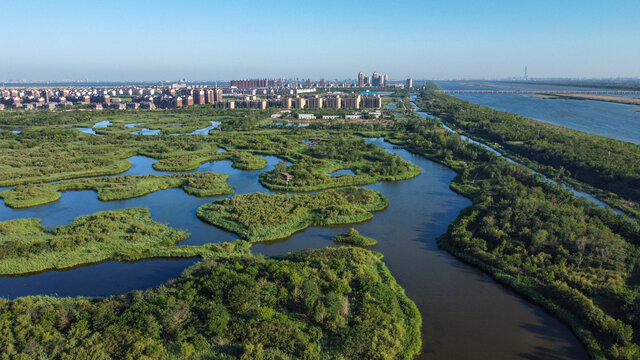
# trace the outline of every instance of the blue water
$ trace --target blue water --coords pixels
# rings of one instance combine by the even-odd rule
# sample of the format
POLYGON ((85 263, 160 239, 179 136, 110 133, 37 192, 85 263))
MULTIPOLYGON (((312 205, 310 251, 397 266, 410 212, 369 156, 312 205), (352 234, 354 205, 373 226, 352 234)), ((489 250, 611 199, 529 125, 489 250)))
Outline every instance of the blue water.
POLYGON ((105 128, 112 124, 109 119, 108 119, 95 123, 97 124, 94 124, 93 128, 105 128))
MULTIPOLYGON (((423 352, 420 358, 488 358, 540 357, 564 359, 587 357, 582 347, 566 327, 543 311, 499 285, 481 271, 466 265, 438 248, 435 240, 470 202, 451 190, 449 185, 455 174, 452 170, 402 149, 395 149, 381 138, 367 140, 421 167, 422 175, 405 181, 376 183, 366 187, 380 191, 389 198, 389 208, 374 214, 373 220, 363 223, 332 227, 314 227, 291 236, 288 240, 254 245, 252 251, 269 255, 281 255, 294 250, 334 246, 332 237, 355 226, 363 235, 375 237, 380 243, 373 249, 384 254, 386 263, 394 276, 416 303, 423 317, 423 352)), ((0 221, 17 218, 36 217, 48 228, 69 223, 76 217, 101 211, 138 207, 148 207, 154 220, 176 228, 188 230, 191 237, 178 245, 195 245, 233 241, 237 236, 200 221, 195 214, 198 207, 217 198, 199 198, 188 195, 181 189, 168 189, 137 198, 118 201, 101 202, 94 191, 70 191, 62 193, 61 200, 49 204, 20 210, 9 209, 0 202, 0 221)), ((131 263, 111 261, 65 271, 51 271, 30 276, 0 278, 0 296, 11 298, 34 294, 69 296, 105 296, 124 293, 133 289, 143 289, 163 283, 194 263, 194 259, 178 260, 155 259, 131 263)), ((202 164, 196 171, 210 171, 230 174, 229 181, 237 193, 270 192, 259 184, 258 177, 262 172, 272 170, 280 159, 267 156, 267 168, 255 171, 243 171, 231 168, 231 161, 219 161, 202 164)), ((151 166, 154 160, 139 156, 130 158, 134 164, 128 173, 157 173, 151 166)))
MULTIPOLYGON (((640 106, 589 100, 573 100, 545 99, 526 94, 490 94, 455 93, 451 95, 470 102, 500 110, 517 114, 541 121, 593 134, 599 135, 633 143, 640 144, 640 112, 633 111, 640 109, 640 106)), ((497 89, 524 88, 560 90, 590 90, 587 88, 553 87, 533 84, 517 85, 492 83, 482 86, 473 86, 458 82, 437 82, 442 89, 497 89)))
POLYGON ((182 134, 170 134, 173 135, 209 135, 209 131, 215 128, 221 124, 221 122, 212 121, 210 126, 200 129, 198 129, 190 133, 182 134))
POLYGON ((109 119, 95 123, 92 127, 93 128, 79 127, 75 127, 75 129, 79 130, 87 134, 95 135, 99 135, 101 134, 97 134, 94 128, 105 128, 112 124, 109 119))
POLYGON ((141 122, 139 123, 135 123, 125 124, 124 126, 127 128, 131 128, 141 125, 145 124, 143 123, 145 122, 141 122))
POLYGON ((130 132, 132 133, 129 134, 140 135, 156 135, 160 134, 161 130, 159 129, 153 130, 145 128, 142 129, 137 131, 130 132))
POLYGON ((350 175, 355 175, 355 174, 352 170, 348 169, 340 169, 329 174, 333 176, 350 175))

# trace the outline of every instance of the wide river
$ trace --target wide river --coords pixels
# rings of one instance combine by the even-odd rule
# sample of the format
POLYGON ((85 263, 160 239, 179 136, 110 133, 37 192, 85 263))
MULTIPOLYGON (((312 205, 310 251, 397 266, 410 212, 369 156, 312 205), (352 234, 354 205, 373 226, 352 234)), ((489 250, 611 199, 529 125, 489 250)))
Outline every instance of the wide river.
MULTIPOLYGON (((450 190, 449 185, 455 174, 452 170, 401 149, 394 149, 382 139, 368 139, 376 144, 421 167, 422 175, 406 181, 377 183, 366 187, 382 192, 389 200, 389 208, 375 214, 371 221, 353 226, 364 235, 373 237, 380 242, 374 249, 384 254, 386 263, 409 297, 415 301, 423 317, 423 350, 420 359, 577 359, 588 358, 582 346, 566 326, 543 311, 506 289, 478 270, 462 263, 436 246, 436 237, 444 233, 447 227, 470 201, 450 190)), ((66 296, 107 296, 155 286, 175 277, 198 260, 175 260, 155 259, 130 263, 110 261, 63 271, 52 271, 28 276, 0 278, 0 296, 10 298, 39 294, 66 296)), ((180 189, 169 189, 129 200, 101 202, 94 191, 71 191, 63 193, 60 201, 28 209, 14 210, 0 204, 0 221, 37 216, 47 228, 67 224, 76 217, 101 211, 137 207, 149 207, 153 219, 174 227, 188 230, 192 235, 180 245, 236 240, 235 235, 201 222, 195 215, 197 207, 214 199, 189 196, 180 189)), ((352 226, 323 228, 311 228, 282 241, 255 245, 251 250, 268 255, 282 255, 295 250, 333 246, 332 237, 352 226)), ((279 159, 267 156, 268 164, 264 170, 242 171, 231 168, 229 160, 202 164, 196 171, 210 171, 230 174, 229 181, 237 193, 269 192, 258 183, 258 174, 273 169, 279 159)), ((127 174, 157 174, 151 167, 154 160, 139 156, 129 158, 134 164, 127 174)))
MULTIPOLYGON (((561 126, 637 144, 640 144, 640 111, 640 105, 632 105, 590 100, 571 100, 547 99, 528 94, 461 93, 454 93, 450 95, 481 105, 561 126)), ((596 89, 547 85, 502 83, 498 82, 457 82, 443 81, 436 83, 444 90, 575 90, 598 90, 596 89)))

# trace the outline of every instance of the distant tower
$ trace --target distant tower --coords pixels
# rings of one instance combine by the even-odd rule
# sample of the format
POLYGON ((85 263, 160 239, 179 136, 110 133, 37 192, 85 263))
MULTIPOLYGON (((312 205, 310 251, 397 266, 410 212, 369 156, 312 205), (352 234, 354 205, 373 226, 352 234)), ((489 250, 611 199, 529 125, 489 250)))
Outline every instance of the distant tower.
POLYGON ((528 70, 526 65, 525 64, 524 76, 524 80, 527 81, 528 79, 528 73, 527 69, 528 70))

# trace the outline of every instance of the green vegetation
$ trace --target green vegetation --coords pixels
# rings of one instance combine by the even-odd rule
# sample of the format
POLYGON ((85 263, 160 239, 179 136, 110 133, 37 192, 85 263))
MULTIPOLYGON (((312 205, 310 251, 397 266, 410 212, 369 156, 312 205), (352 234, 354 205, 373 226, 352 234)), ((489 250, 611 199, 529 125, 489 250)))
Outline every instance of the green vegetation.
POLYGON ((408 299, 382 262, 372 252, 355 248, 341 248, 308 251, 289 255, 283 259, 266 259, 257 255, 237 255, 208 260, 193 266, 177 279, 157 288, 104 299, 28 297, 10 301, 0 299, 0 352, 5 358, 98 359, 334 359, 411 359, 419 351, 421 344, 420 335, 421 317, 414 303, 408 299))
POLYGON ((346 224, 366 221, 372 218, 372 212, 382 210, 388 206, 388 200, 380 193, 373 190, 358 188, 342 188, 320 192, 316 194, 278 195, 272 195, 261 193, 238 195, 228 199, 223 199, 204 205, 197 210, 198 217, 205 221, 229 231, 235 232, 244 239, 253 242, 257 242, 284 238, 312 226, 323 226, 337 224, 346 224))
POLYGON ((640 146, 634 144, 577 131, 533 120, 513 114, 502 112, 467 102, 445 94, 435 92, 430 89, 422 92, 422 100, 419 104, 424 110, 441 117, 445 122, 458 131, 489 144, 502 151, 506 152, 516 160, 552 178, 581 187, 574 179, 589 185, 586 190, 634 215, 640 215, 640 146))
POLYGON ((129 260, 153 256, 158 253, 158 248, 172 246, 186 237, 185 233, 151 221, 149 211, 145 209, 128 209, 124 210, 103 212, 78 218, 69 225, 58 227, 48 231, 41 225, 38 219, 33 218, 13 220, 0 223, 0 275, 16 274, 71 267, 77 265, 113 259, 129 260))
POLYGON ((260 175, 260 181, 263 185, 272 190, 291 191, 313 191, 342 186, 364 185, 382 181, 396 181, 408 179, 419 175, 422 169, 405 161, 398 156, 390 154, 373 144, 368 144, 361 137, 347 136, 333 136, 328 138, 318 139, 318 144, 302 150, 297 154, 298 162, 288 166, 283 163, 278 164, 274 170, 260 175), (331 175, 335 170, 348 169, 353 171, 355 175, 345 174, 338 176, 331 175), (289 181, 283 176, 282 172, 290 174, 294 177, 289 181))
POLYGON ((153 164, 154 169, 161 171, 187 171, 197 169, 201 163, 206 162, 225 160, 232 160, 232 167, 243 170, 258 170, 264 168, 267 162, 265 159, 247 152, 223 152, 210 154, 179 156, 163 159, 153 164))
POLYGON ((345 244, 366 247, 374 246, 377 245, 377 241, 372 238, 360 235, 358 231, 353 228, 351 228, 347 233, 334 236, 334 242, 341 244, 345 244))
MULTIPOLYGON (((577 197, 561 186, 550 183, 522 166, 512 164, 481 147, 463 140, 456 134, 445 131, 435 119, 414 119, 404 124, 398 124, 392 140, 410 150, 450 166, 459 173, 450 186, 456 191, 472 199, 474 204, 463 211, 439 240, 439 245, 460 258, 483 269, 496 279, 541 305, 571 326, 593 358, 637 358, 640 353, 638 347, 640 327, 640 221, 632 222, 624 216, 577 197)), ((586 136, 583 148, 595 147, 586 136)))
POLYGON ((231 188, 227 183, 228 175, 208 172, 197 173, 164 175, 132 175, 75 180, 37 185, 30 184, 17 186, 13 189, 0 192, 0 198, 4 199, 6 205, 13 208, 23 208, 40 205, 56 201, 61 197, 60 192, 72 190, 95 190, 98 194, 98 198, 103 201, 120 200, 142 196, 160 190, 171 188, 182 188, 187 194, 203 197, 224 195, 231 193, 231 188))
POLYGON ((134 208, 102 212, 77 218, 70 224, 47 230, 41 225, 39 219, 31 218, 0 222, 0 275, 15 275, 57 269, 61 269, 113 259, 124 261, 132 261, 160 257, 173 257, 180 258, 189 257, 212 258, 249 253, 250 243, 240 240, 228 243, 208 244, 201 246, 173 246, 178 242, 186 238, 186 233, 155 222, 151 219, 148 209, 134 208))

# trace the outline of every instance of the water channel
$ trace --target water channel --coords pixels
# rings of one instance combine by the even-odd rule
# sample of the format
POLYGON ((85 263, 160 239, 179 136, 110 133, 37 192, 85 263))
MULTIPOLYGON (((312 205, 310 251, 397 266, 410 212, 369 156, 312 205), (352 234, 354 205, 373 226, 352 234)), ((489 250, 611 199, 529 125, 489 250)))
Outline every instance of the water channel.
MULTIPOLYGON (((389 208, 374 215, 373 220, 353 226, 362 234, 377 239, 380 243, 373 249, 383 253, 391 272, 418 306, 423 318, 423 352, 420 359, 462 359, 545 358, 564 359, 587 358, 584 349, 567 327, 543 311, 506 289, 478 270, 462 263, 437 247, 435 240, 471 201, 451 191, 449 185, 455 174, 452 170, 401 149, 395 149, 382 139, 368 139, 374 143, 421 167, 423 171, 420 176, 405 181, 376 183, 367 187, 381 192, 389 198, 389 208)), ((94 191, 65 191, 59 201, 37 207, 15 210, 0 204, 0 221, 37 216, 47 228, 70 223, 76 217, 101 211, 137 207, 149 207, 153 219, 176 228, 188 230, 191 236, 179 245, 197 245, 212 242, 233 241, 237 236, 199 221, 195 213, 198 207, 214 199, 189 196, 180 189, 168 189, 137 198, 119 201, 101 202, 94 191)), ((0 296, 11 298, 28 295, 43 294, 63 296, 106 296, 155 286, 177 276, 197 260, 191 259, 175 260, 155 259, 130 263, 110 261, 65 271, 51 271, 29 276, 0 278, 0 296)), ((350 226, 312 228, 294 235, 286 240, 255 245, 251 250, 267 255, 283 255, 295 250, 333 246, 332 237, 347 230, 350 226)), ((273 169, 280 159, 267 156, 267 168, 255 171, 243 171, 232 168, 229 160, 203 163, 196 171, 210 171, 230 174, 229 181, 236 193, 269 192, 257 182, 259 174, 273 169)), ((129 158, 134 163, 128 174, 157 173, 151 166, 155 160, 139 156, 129 158)))
MULTIPOLYGON (((570 191, 575 195, 579 197, 584 198, 598 205, 598 206, 606 208, 608 205, 592 195, 578 190, 563 183, 561 186, 570 191)), ((458 134, 462 139, 478 145, 491 152, 501 157, 511 163, 527 167, 515 161, 504 154, 485 144, 477 141, 466 136, 458 134)), ((417 114, 426 119, 436 119, 436 117, 425 112, 417 111, 420 108, 412 101, 410 102, 417 114)), ((441 121, 440 122, 444 129, 453 133, 457 133, 456 131, 449 127, 441 121)), ((546 182, 557 184, 557 182, 541 174, 546 182)), ((613 208, 611 210, 620 215, 624 213, 621 210, 613 208)), ((418 96, 412 93, 411 97, 413 101, 418 96)), ((534 173, 539 173, 534 170, 526 167, 534 173)), ((629 219, 633 221, 633 217, 629 219)))

